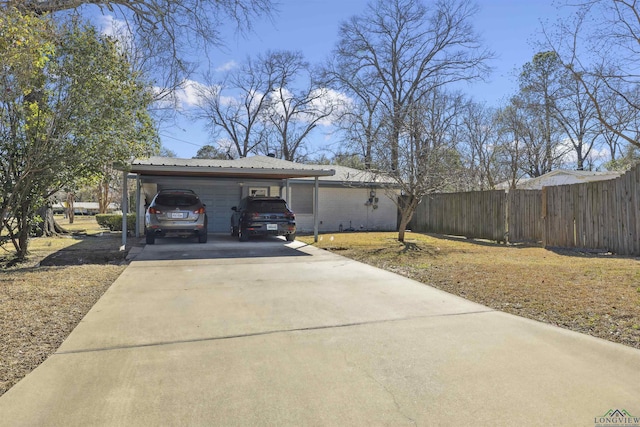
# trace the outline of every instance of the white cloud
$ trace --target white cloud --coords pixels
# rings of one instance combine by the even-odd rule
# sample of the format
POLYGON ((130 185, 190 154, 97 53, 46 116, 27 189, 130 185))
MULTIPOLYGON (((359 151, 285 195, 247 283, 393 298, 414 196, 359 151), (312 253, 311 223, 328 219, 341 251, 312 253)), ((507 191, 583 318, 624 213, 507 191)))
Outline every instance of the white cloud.
MULTIPOLYGON (((223 95, 219 92, 222 88, 218 86, 209 86, 194 80, 187 79, 182 82, 180 88, 160 102, 167 108, 174 108, 180 111, 184 111, 196 107, 202 106, 202 95, 211 96, 216 93, 220 96, 219 102, 221 106, 236 106, 243 105, 244 99, 237 96, 231 95, 223 95)), ((160 87, 155 87, 154 91, 157 96, 167 91, 160 87)), ((260 93, 256 93, 253 102, 256 105, 259 101, 260 93)))
POLYGON ((330 115, 318 122, 319 125, 326 126, 333 126, 335 121, 341 116, 345 109, 350 107, 351 99, 346 94, 330 89, 322 88, 316 90, 311 96, 317 96, 313 103, 313 106, 320 111, 325 111, 332 108, 333 110, 330 115))
POLYGON ((178 109, 183 110, 200 105, 200 95, 206 88, 206 86, 196 81, 188 79, 182 82, 181 88, 177 90, 175 95, 178 102, 178 109))
POLYGON ((160 87, 154 87, 154 92, 159 104, 165 108, 173 108, 179 111, 184 111, 200 105, 201 101, 200 94, 207 90, 211 90, 207 86, 194 80, 187 79, 183 81, 179 88, 173 92, 169 92, 168 89, 160 87))
POLYGON ((127 39, 131 39, 132 35, 129 28, 124 20, 117 19, 112 15, 101 15, 99 21, 99 25, 101 33, 108 36, 120 39, 123 38, 127 39))
POLYGON ((220 105, 225 106, 229 106, 234 105, 236 106, 241 104, 241 102, 239 99, 229 96, 220 95, 220 105))
POLYGON ((229 71, 238 67, 238 63, 236 61, 232 60, 223 64, 215 69, 216 72, 225 72, 229 71))
MULTIPOLYGON (((311 92, 309 96, 312 101, 308 106, 312 110, 319 112, 332 112, 327 116, 316 123, 321 126, 332 127, 341 115, 350 104, 350 98, 343 93, 327 88, 320 88, 311 92)), ((306 122, 310 122, 314 118, 306 114, 301 114, 297 119, 306 122)), ((292 96, 288 90, 284 89, 283 91, 286 97, 292 96)), ((283 114, 281 105, 277 105, 276 107, 280 114, 283 114)))

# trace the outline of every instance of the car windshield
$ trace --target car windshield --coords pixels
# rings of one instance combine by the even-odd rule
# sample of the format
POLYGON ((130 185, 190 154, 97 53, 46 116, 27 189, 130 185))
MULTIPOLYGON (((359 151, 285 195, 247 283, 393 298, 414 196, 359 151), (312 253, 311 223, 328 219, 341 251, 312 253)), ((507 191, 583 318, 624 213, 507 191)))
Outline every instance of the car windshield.
POLYGON ((254 212, 261 213, 284 213, 288 211, 286 204, 283 200, 260 200, 256 201, 253 201, 250 203, 249 210, 254 212))
POLYGON ((166 194, 164 195, 159 195, 156 200, 156 204, 166 206, 170 206, 187 207, 192 206, 198 204, 198 200, 197 197, 190 195, 184 195, 166 194))

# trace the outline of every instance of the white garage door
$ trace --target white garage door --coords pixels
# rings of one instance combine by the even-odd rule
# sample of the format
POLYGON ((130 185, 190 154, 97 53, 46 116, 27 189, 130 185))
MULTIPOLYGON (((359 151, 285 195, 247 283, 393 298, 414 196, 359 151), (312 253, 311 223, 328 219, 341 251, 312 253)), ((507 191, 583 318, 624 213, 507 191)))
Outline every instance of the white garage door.
POLYGON ((230 220, 232 212, 231 208, 238 205, 241 198, 241 189, 237 184, 233 185, 213 181, 205 185, 196 185, 191 188, 199 195, 207 207, 208 219, 208 231, 214 233, 225 233, 230 231, 230 220))
POLYGON ((158 183, 158 189, 169 188, 186 188, 195 191, 206 205, 208 218, 208 231, 211 233, 226 233, 230 231, 230 220, 232 212, 231 207, 238 205, 241 198, 241 189, 236 182, 231 183, 227 181, 215 180, 198 181, 194 180, 176 180, 172 182, 166 182, 158 183))

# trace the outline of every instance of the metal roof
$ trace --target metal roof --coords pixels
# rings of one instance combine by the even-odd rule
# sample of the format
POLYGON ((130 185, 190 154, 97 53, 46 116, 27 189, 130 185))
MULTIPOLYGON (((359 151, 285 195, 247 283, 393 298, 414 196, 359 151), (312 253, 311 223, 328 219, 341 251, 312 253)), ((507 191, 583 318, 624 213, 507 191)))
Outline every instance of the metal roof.
MULTIPOLYGON (((357 183, 364 184, 383 184, 390 185, 396 182, 393 178, 387 175, 366 170, 361 170, 339 165, 330 165, 330 167, 335 170, 335 175, 331 176, 324 176, 319 178, 320 181, 329 181, 341 183, 348 183, 353 184, 357 183)), ((307 180, 310 178, 301 178, 307 180)))
MULTIPOLYGON (((516 181, 516 189, 535 189, 539 190, 546 186, 568 185, 573 184, 606 180, 616 179, 623 173, 619 171, 579 171, 558 169, 534 178, 521 178, 516 181)), ((506 181, 497 185, 495 189, 509 189, 510 185, 510 181, 506 181)))
POLYGON ((130 164, 129 172, 141 175, 170 176, 217 177, 240 178, 257 178, 278 179, 333 176, 336 172, 333 167, 318 165, 306 165, 265 156, 253 156, 231 160, 199 159, 187 159, 164 157, 151 157, 147 159, 136 159, 130 164))

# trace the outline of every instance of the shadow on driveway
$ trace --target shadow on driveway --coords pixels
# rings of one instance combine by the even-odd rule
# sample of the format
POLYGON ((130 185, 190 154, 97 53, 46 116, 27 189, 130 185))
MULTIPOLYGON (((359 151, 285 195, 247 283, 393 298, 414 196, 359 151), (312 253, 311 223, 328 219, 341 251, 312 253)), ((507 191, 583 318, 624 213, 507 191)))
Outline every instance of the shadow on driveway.
POLYGON ((303 256, 307 257, 311 255, 298 250, 299 243, 287 242, 284 238, 276 237, 255 237, 246 242, 239 242, 237 238, 224 234, 209 234, 208 242, 203 244, 198 243, 196 239, 173 237, 156 239, 155 245, 144 245, 143 250, 133 259, 140 261, 182 260, 209 259, 252 258, 295 257, 303 256))

